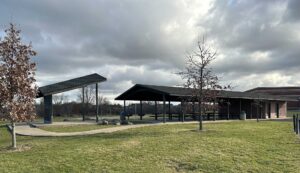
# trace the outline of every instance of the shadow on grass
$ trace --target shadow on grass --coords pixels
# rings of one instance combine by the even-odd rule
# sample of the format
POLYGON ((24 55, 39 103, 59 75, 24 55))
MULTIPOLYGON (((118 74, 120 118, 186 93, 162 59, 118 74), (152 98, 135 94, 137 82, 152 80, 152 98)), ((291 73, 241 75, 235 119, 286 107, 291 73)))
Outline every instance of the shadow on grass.
POLYGON ((195 170, 199 169, 198 165, 192 163, 181 161, 176 160, 172 159, 168 161, 168 167, 169 167, 176 170, 176 172, 184 172, 197 171, 195 170))

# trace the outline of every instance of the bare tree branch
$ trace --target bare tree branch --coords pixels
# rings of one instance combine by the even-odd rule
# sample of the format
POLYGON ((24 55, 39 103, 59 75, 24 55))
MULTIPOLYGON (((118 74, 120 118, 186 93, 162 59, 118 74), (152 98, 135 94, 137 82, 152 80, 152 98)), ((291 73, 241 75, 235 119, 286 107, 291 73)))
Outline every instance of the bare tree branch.
POLYGON ((210 45, 206 44, 204 36, 202 40, 198 39, 197 50, 190 53, 186 55, 186 66, 184 70, 178 73, 181 77, 185 80, 184 87, 191 88, 193 92, 192 93, 192 97, 187 99, 189 101, 198 101, 199 121, 199 129, 202 130, 202 113, 204 113, 208 110, 212 109, 216 109, 214 104, 210 103, 214 102, 219 94, 219 91, 226 87, 219 86, 219 78, 212 72, 212 68, 209 67, 212 61, 216 59, 217 55, 217 51, 213 49, 210 45))

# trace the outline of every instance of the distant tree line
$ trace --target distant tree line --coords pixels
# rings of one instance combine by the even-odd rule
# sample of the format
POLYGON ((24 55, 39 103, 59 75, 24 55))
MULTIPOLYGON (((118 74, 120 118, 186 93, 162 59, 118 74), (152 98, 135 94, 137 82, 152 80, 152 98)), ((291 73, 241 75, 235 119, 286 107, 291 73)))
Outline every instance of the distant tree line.
MULTIPOLYGON (((77 116, 81 115, 84 110, 85 115, 90 116, 94 116, 96 113, 96 105, 93 103, 85 103, 83 108, 82 102, 76 101, 68 101, 68 97, 63 95, 54 95, 53 98, 53 116, 61 116, 70 117, 77 116)), ((114 103, 110 103, 104 96, 100 96, 103 97, 99 103, 99 115, 119 115, 124 110, 123 105, 114 103)), ((190 115, 193 111, 193 105, 191 104, 184 103, 184 105, 179 104, 175 105, 171 103, 170 108, 172 114, 181 114, 184 112, 190 115)), ((155 114, 155 103, 151 101, 144 101, 142 104, 142 114, 155 114)), ((140 103, 132 103, 126 106, 126 112, 129 114, 135 115, 141 114, 141 110, 140 103)), ((44 114, 44 105, 42 100, 40 103, 36 103, 36 107, 37 115, 43 118, 44 114)), ((157 113, 162 115, 163 111, 163 106, 162 102, 157 102, 157 113)), ((166 113, 169 113, 168 104, 166 104, 166 113)), ((195 111, 197 111, 197 107, 195 105, 195 111)))
MULTIPOLYGON (((87 116, 91 115, 91 116, 96 114, 96 105, 93 103, 85 103, 84 105, 80 102, 72 101, 68 101, 68 97, 67 97, 63 95, 56 95, 54 96, 53 97, 53 116, 62 116, 69 117, 81 115, 84 112, 87 116)), ((103 99, 99 100, 99 114, 102 115, 119 115, 120 113, 123 109, 121 105, 119 104, 111 104, 107 99, 103 97, 103 99)), ((42 99, 40 103, 36 103, 36 111, 38 116, 43 117, 44 115, 44 104, 42 99)))

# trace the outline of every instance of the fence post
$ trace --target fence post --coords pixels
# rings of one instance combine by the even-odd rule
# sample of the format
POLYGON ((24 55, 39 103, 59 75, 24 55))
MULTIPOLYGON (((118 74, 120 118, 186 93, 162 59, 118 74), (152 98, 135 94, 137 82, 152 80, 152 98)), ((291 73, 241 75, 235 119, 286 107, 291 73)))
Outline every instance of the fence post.
POLYGON ((300 118, 298 117, 297 121, 298 121, 297 125, 298 124, 297 132, 299 132, 296 134, 300 135, 300 118))
POLYGON ((296 134, 299 134, 300 130, 299 119, 299 115, 297 113, 296 124, 296 134))
POLYGON ((297 132, 298 130, 298 134, 300 137, 300 117, 298 120, 298 127, 297 132))
POLYGON ((295 133, 296 131, 296 117, 294 113, 293 115, 293 127, 295 133))
POLYGON ((297 132, 299 133, 297 133, 300 137, 300 118, 298 118, 298 124, 297 122, 298 126, 297 132))

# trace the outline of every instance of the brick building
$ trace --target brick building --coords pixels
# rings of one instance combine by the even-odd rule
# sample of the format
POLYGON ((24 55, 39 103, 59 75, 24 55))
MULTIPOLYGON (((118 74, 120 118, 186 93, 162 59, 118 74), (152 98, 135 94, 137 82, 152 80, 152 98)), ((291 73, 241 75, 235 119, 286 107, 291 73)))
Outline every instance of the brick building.
POLYGON ((259 87, 252 89, 245 92, 254 93, 261 93, 266 94, 283 97, 288 98, 293 100, 295 101, 287 101, 287 109, 290 110, 299 110, 300 108, 300 87, 259 87))

